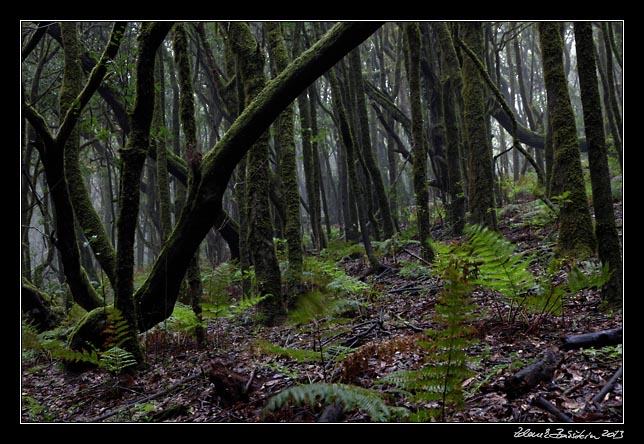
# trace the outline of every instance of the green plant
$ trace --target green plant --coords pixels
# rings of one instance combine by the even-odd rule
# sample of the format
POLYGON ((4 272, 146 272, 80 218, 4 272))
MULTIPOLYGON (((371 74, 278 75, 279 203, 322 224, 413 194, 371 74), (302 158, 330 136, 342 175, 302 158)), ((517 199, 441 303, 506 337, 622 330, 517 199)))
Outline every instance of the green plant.
POLYGON ((122 373, 127 368, 137 365, 137 362, 132 353, 129 352, 117 346, 114 346, 99 354, 99 368, 105 369, 107 371, 111 374, 116 375, 122 373))
POLYGON ((342 359, 354 350, 350 348, 336 345, 332 345, 321 351, 289 348, 281 347, 266 341, 261 340, 256 344, 261 352, 284 357, 294 360, 299 363, 312 362, 325 362, 331 360, 336 362, 342 359))
POLYGON ((383 399, 383 393, 375 390, 350 385, 333 383, 315 383, 304 385, 298 385, 286 389, 271 398, 265 408, 264 415, 269 411, 274 411, 293 403, 300 405, 304 404, 313 408, 322 405, 328 405, 334 403, 341 405, 344 411, 359 410, 365 412, 374 422, 384 422, 406 417, 409 411, 402 407, 390 407, 383 399))
POLYGON ((49 422, 55 419, 47 410, 44 406, 42 406, 38 400, 31 396, 27 396, 23 395, 21 399, 22 401, 22 409, 26 411, 27 415, 31 421, 41 421, 43 420, 49 422))
POLYGON ((104 331, 105 340, 103 346, 103 350, 99 350, 92 346, 86 349, 78 350, 73 350, 67 347, 61 338, 47 338, 44 333, 41 337, 42 348, 50 353, 53 358, 60 359, 67 363, 78 364, 88 364, 105 370, 113 374, 118 374, 127 368, 137 364, 134 355, 122 348, 129 339, 129 328, 127 322, 121 312, 116 307, 106 307, 106 327, 104 331))
MULTIPOLYGON (((472 283, 480 285, 498 292, 509 302, 510 308, 505 320, 513 322, 527 302, 526 294, 535 287, 535 276, 528 270, 533 257, 524 254, 516 253, 516 247, 501 235, 482 226, 475 225, 465 227, 466 242, 461 249, 457 250, 454 254, 466 261, 466 266, 471 268, 473 275, 472 283)), ((504 319, 499 309, 499 316, 504 319)))
POLYGON ((419 264, 418 262, 406 260, 407 261, 401 261, 402 265, 398 272, 399 276, 409 279, 414 279, 418 280, 423 279, 430 279, 433 275, 432 269, 426 266, 427 265, 419 264))
POLYGON ((468 295, 474 287, 471 281, 473 270, 468 262, 456 256, 451 255, 442 273, 443 288, 436 305, 436 321, 442 328, 425 332, 430 341, 419 341, 418 345, 425 349, 425 363, 421 369, 394 372, 378 380, 375 384, 388 384, 394 386, 407 396, 410 401, 416 403, 418 408, 409 418, 416 423, 440 418, 445 421, 448 411, 459 409, 464 406, 463 381, 475 374, 470 368, 476 360, 467 354, 467 349, 477 341, 471 339, 472 329, 467 325, 474 318, 472 302, 468 295))

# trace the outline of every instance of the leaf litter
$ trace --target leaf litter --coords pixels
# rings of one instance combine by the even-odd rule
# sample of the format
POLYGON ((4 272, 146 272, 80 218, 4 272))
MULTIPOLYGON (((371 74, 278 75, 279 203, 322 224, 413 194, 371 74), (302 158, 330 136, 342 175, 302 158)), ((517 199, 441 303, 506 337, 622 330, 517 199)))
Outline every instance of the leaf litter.
MULTIPOLYGON (((199 346, 190 335, 155 329, 143 335, 142 344, 146 354, 146 367, 133 374, 113 376, 99 369, 75 373, 64 369, 60 362, 42 357, 23 363, 21 383, 21 422, 211 422, 238 423, 261 422, 316 422, 323 406, 286 408, 265 416, 264 408, 270 398, 286 388, 299 384, 336 381, 343 377, 350 379, 350 383, 370 388, 376 380, 394 371, 418 369, 423 363, 423 349, 406 345, 397 350, 388 350, 389 344, 401 344, 433 327, 434 305, 442 284, 433 277, 400 275, 401 263, 417 261, 418 244, 411 244, 381 259, 390 271, 365 277, 368 264, 363 257, 345 258, 341 264, 348 274, 368 282, 379 294, 371 293, 357 311, 347 313, 343 323, 322 318, 308 324, 265 328, 240 317, 209 319, 206 331, 206 344, 199 346), (227 400, 211 367, 214 362, 220 363, 225 372, 239 383, 241 396, 227 400), (281 347, 316 352, 304 358, 284 352, 267 352, 261 341, 281 347), (351 352, 374 350, 371 354, 363 353, 351 362, 351 352), (351 375, 343 374, 348 361, 352 364, 351 375)), ((622 311, 608 313, 600 309, 600 289, 583 290, 565 300, 563 315, 545 315, 536 329, 529 329, 520 322, 508 323, 499 319, 498 312, 504 309, 498 295, 488 290, 477 289, 471 294, 482 314, 472 326, 479 341, 468 353, 479 358, 474 375, 463 384, 466 401, 464 409, 450 413, 447 422, 511 422, 542 423, 557 422, 553 415, 534 405, 536 397, 543 397, 576 422, 623 422, 623 386, 620 378, 599 404, 591 401, 622 365, 621 347, 561 351, 564 359, 551 380, 510 401, 502 389, 505 380, 540 357, 545 350, 560 343, 562 336, 616 328, 622 325, 622 311)), ((500 231, 522 251, 531 251, 546 259, 533 265, 533 273, 542 273, 554 246, 556 225, 536 227, 519 223, 522 215, 518 212, 501 220, 500 231)), ((360 411, 346 412, 343 422, 366 422, 370 419, 360 411)), ((554 278, 564 282, 566 278, 563 270, 554 278)), ((435 238, 441 238, 441 228, 433 232, 435 238)), ((404 405, 404 399, 397 396, 396 401, 404 405)))

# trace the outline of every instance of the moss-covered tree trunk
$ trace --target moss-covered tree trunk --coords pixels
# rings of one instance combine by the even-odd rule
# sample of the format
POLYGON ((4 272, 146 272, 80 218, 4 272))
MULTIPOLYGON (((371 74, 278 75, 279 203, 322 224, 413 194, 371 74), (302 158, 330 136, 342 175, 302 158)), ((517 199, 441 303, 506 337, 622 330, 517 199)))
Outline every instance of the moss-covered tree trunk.
POLYGON ((421 254, 424 259, 431 262, 434 258, 434 253, 431 243, 429 206, 429 194, 427 180, 427 153, 425 149, 421 100, 420 69, 420 54, 421 36, 418 23, 414 22, 405 22, 403 26, 407 45, 408 56, 407 75, 409 86, 409 96, 412 118, 413 181, 415 196, 419 239, 421 243, 421 254))
POLYGON ((461 234, 465 224, 465 198, 463 190, 462 177, 460 166, 461 151, 461 135, 460 131, 456 96, 462 89, 462 76, 459 63, 452 38, 447 23, 440 22, 433 25, 441 47, 441 59, 443 72, 442 87, 442 104, 445 129, 449 203, 447 209, 447 222, 455 236, 461 234))
POLYGON ((331 88, 334 108, 337 114, 337 118, 338 128, 346 154, 346 172, 349 184, 348 190, 354 197, 355 206, 357 207, 357 214, 361 238, 365 247, 365 251, 373 271, 377 272, 383 268, 376 256, 370 238, 367 223, 368 219, 367 212, 367 205, 364 197, 365 195, 358 173, 356 164, 357 150, 354 137, 350 128, 348 114, 342 99, 342 93, 335 73, 332 69, 327 75, 331 88))
POLYGON ((588 154, 591 180, 593 204, 595 216, 595 233, 598 245, 598 253, 601 261, 608 264, 611 274, 610 280, 602 287, 602 296, 607 303, 614 305, 621 305, 623 296, 622 289, 622 261, 620 244, 615 222, 615 217, 612 202, 612 196, 606 144, 597 78, 597 67, 594 48, 592 26, 591 22, 575 22, 574 26, 577 57, 577 67, 579 78, 585 130, 588 147, 588 154))
POLYGON ((552 137, 554 152, 552 178, 550 192, 550 196, 561 196, 557 248, 558 254, 563 256, 584 257, 592 254, 595 245, 590 214, 586 195, 575 122, 566 80, 563 61, 563 43, 560 32, 560 24, 556 22, 540 22, 538 26, 543 62, 544 77, 547 94, 549 122, 552 126, 552 137))
MULTIPOLYGON (((263 295, 271 295, 259 305, 267 325, 274 325, 283 321, 286 313, 281 290, 281 278, 273 241, 273 227, 269 208, 270 190, 270 169, 268 133, 263 131, 249 152, 246 170, 246 184, 248 212, 248 222, 247 233, 254 265, 258 294, 263 295)), ((242 22, 230 22, 228 29, 228 41, 236 55, 239 71, 244 87, 244 93, 247 107, 265 86, 264 67, 264 57, 248 25, 242 22)))
MULTIPOLYGON (((92 71, 82 91, 68 104, 60 103, 63 108, 61 114, 62 118, 56 137, 51 134, 43 117, 33 108, 23 103, 23 112, 42 140, 42 144, 37 144, 43 165, 50 195, 54 208, 56 231, 51 235, 51 239, 58 249, 66 280, 75 302, 87 310, 100 306, 102 302, 91 285, 85 271, 82 267, 75 227, 75 216, 65 175, 65 146, 75 127, 82 111, 98 88, 107 71, 107 65, 118 51, 126 23, 118 22, 113 27, 109 42, 99 61, 92 71)), ((70 63, 76 63, 77 51, 67 57, 70 63)), ((61 96, 72 96, 64 91, 67 87, 64 81, 61 90, 61 96)))
POLYGON ((327 243, 322 226, 322 203, 323 187, 321 179, 321 175, 319 157, 319 145, 320 135, 318 129, 317 107, 315 99, 316 91, 315 81, 308 89, 309 97, 309 110, 311 121, 311 162, 313 177, 313 210, 316 216, 319 250, 326 248, 327 243))
MULTIPOLYGON (((184 137, 184 153, 188 169, 188 195, 194 195, 193 188, 197 186, 199 179, 202 156, 198 145, 195 119, 194 90, 192 83, 191 65, 187 34, 184 23, 180 23, 174 26, 173 45, 175 60, 175 65, 177 70, 179 82, 179 115, 184 137)), ((201 296, 202 292, 201 275, 199 263, 200 252, 197 248, 186 273, 190 304, 198 320, 201 320, 201 296)), ((203 343, 205 336, 204 329, 199 325, 194 332, 198 343, 203 343)))
POLYGON ((138 327, 138 318, 133 297, 134 291, 134 243, 140 204, 140 183, 143 166, 148 153, 150 129, 154 105, 154 75, 155 57, 157 49, 172 26, 172 22, 151 22, 143 25, 138 37, 136 73, 136 95, 134 107, 130 115, 131 130, 126 145, 120 152, 121 161, 119 207, 117 223, 117 274, 114 304, 128 322, 131 338, 124 346, 141 362, 143 358, 137 339, 138 327))
MULTIPOLYGON (((467 146, 468 194, 469 223, 484 225, 496 231, 497 225, 494 195, 494 179, 492 161, 492 152, 487 122, 487 115, 485 106, 486 94, 486 89, 483 78, 475 62, 468 57, 464 57, 463 64, 463 103, 465 138, 467 146)), ((483 52, 483 41, 482 26, 480 22, 463 22, 460 26, 464 43, 482 60, 483 52)))
MULTIPOLYGON (((116 278, 115 269, 115 251, 109 239, 99 216, 93 206, 80 167, 80 134, 77 126, 72 131, 64 149, 65 155, 65 175, 76 218, 96 258, 113 286, 116 278)), ((80 63, 80 47, 76 22, 61 22, 61 36, 65 51, 65 69, 60 99, 61 103, 61 114, 64 115, 80 92, 82 87, 82 69, 80 63)))
POLYGON ((604 49, 606 56, 606 82, 607 102, 606 107, 610 109, 613 122, 612 126, 615 148, 619 156, 621 166, 622 161, 622 149, 623 145, 622 140, 623 135, 622 130, 623 127, 620 108, 617 101, 615 90, 615 84, 613 62, 613 47, 611 44, 611 36, 609 31, 611 24, 607 22, 602 22, 601 26, 604 45, 604 49))
POLYGON ((128 322, 130 329, 130 339, 125 345, 126 349, 132 353, 140 363, 143 358, 137 339, 138 327, 138 318, 134 301, 134 239, 137 227, 140 203, 139 192, 142 171, 148 152, 150 140, 150 129, 154 107, 154 71, 156 51, 172 26, 170 22, 144 23, 137 39, 138 43, 136 71, 136 97, 134 107, 130 115, 131 130, 127 143, 120 152, 121 160, 121 167, 119 197, 119 210, 117 224, 116 285, 114 295, 114 305, 128 322))
POLYGON ((354 90, 355 98, 355 110, 357 117, 357 132, 354 136, 359 138, 362 156, 366 169, 373 184, 381 219, 384 238, 391 238, 395 232, 393 219, 388 197, 386 193, 382 176, 375 159, 369 129, 368 112, 365 97, 366 94, 362 72, 362 65, 359 48, 349 53, 349 73, 354 90))
MULTIPOLYGON (((296 151, 294 133, 294 108, 291 103, 280 115, 278 122, 278 133, 277 137, 281 152, 279 167, 279 175, 282 185, 282 192, 286 209, 285 234, 286 233, 288 266, 286 270, 285 277, 290 298, 292 290, 298 287, 301 281, 303 262, 303 247, 301 231, 300 204, 300 199, 296 160, 296 151)), ((274 60, 276 73, 280 73, 288 66, 289 58, 279 22, 266 22, 264 26, 266 30, 269 49, 269 53, 274 60)))
MULTIPOLYGON (((287 69, 274 80, 266 85, 261 94, 252 101, 214 148, 205 155, 201 164, 201 179, 196 189, 194 198, 189 200, 191 206, 183 211, 170 237, 156 260, 150 273, 136 293, 136 299, 139 310, 139 328, 144 332, 171 316, 185 271, 195 251, 212 226, 213 221, 222 215, 222 200, 235 167, 261 134, 265 132, 285 107, 290 103, 313 81, 329 69, 341 58, 375 31, 383 23, 357 22, 338 24, 317 43, 291 63, 287 69)), ((79 331, 75 336, 78 341, 84 344, 83 335, 99 327, 100 319, 95 315, 86 318, 79 331)))
POLYGON ((155 150, 156 173, 157 177, 157 191, 159 203, 159 230, 161 246, 165 243, 172 229, 172 206, 170 192, 170 186, 168 166, 168 154, 166 144, 165 101, 165 73, 163 61, 163 51, 160 47, 157 54, 157 66, 156 83, 157 87, 153 113, 152 124, 153 128, 152 132, 153 136, 151 140, 151 148, 155 150))

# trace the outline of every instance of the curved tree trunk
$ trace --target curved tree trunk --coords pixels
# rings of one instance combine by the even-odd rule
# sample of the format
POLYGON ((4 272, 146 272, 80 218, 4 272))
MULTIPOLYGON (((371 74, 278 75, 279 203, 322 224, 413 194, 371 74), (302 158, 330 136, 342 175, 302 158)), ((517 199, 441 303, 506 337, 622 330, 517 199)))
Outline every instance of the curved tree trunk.
MULTIPOLYGON (((116 281, 115 258, 115 251, 105 230, 104 226, 91 201, 81 170, 79 157, 80 153, 80 134, 77 126, 71 133, 64 149, 65 157, 65 177, 76 219, 96 258, 113 286, 116 281)), ((60 99, 61 103, 61 114, 65 114, 82 89, 82 69, 80 63, 80 46, 75 22, 61 22, 61 34, 65 57, 65 69, 60 99)))
MULTIPOLYGON (((295 60, 251 102, 215 147, 205 155, 201 164, 201 177, 190 205, 181 215, 168 241, 162 250, 146 280, 136 292, 140 331, 146 331, 171 315, 183 276, 190 260, 199 244, 212 226, 213 220, 221 213, 222 199, 230 178, 235 167, 257 139, 272 123, 286 106, 294 100, 309 84, 335 64, 342 57, 372 34, 383 23, 356 22, 338 24, 317 43, 295 60)), ((90 314, 84 323, 88 326, 82 330, 87 331, 91 325, 98 326, 96 317, 90 314)))
POLYGON ((23 112, 42 140, 42 144, 37 144, 43 164, 56 219, 56 232, 51 234, 51 239, 58 249, 67 282, 75 302, 88 311, 103 304, 91 284, 85 271, 81 265, 80 255, 75 228, 75 217, 65 176, 65 145, 72 133, 83 109, 99 86, 107 71, 107 64, 117 53, 126 23, 118 22, 114 25, 108 44, 99 61, 92 70, 83 89, 70 104, 66 112, 62 112, 63 117, 56 138, 50 133, 43 117, 31 107, 23 103, 23 112))
POLYGON ((119 204, 119 210, 117 222, 117 274, 114 305, 128 322, 130 329, 130 339, 124 346, 134 355, 138 362, 142 362, 143 358, 137 339, 138 327, 138 318, 133 296, 134 290, 134 244, 140 205, 140 184, 142 171, 149 147, 149 137, 154 104, 154 75, 155 57, 157 49, 162 42, 172 26, 171 22, 144 23, 138 38, 136 73, 136 98, 130 120, 131 129, 127 143, 121 151, 121 166, 119 204))

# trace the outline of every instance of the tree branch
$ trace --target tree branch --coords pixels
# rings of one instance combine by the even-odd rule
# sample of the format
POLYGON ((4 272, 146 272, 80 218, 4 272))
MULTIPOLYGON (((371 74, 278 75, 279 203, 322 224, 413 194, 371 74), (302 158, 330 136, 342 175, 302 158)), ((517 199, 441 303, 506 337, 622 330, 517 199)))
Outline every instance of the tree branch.
POLYGON ((85 86, 79 95, 74 101, 70 107, 63 120, 56 138, 57 143, 64 144, 77 122, 83 109, 87 104, 100 85, 107 72, 107 65, 117 54, 124 32, 127 22, 116 22, 113 27, 109 40, 99 61, 93 69, 85 86))

